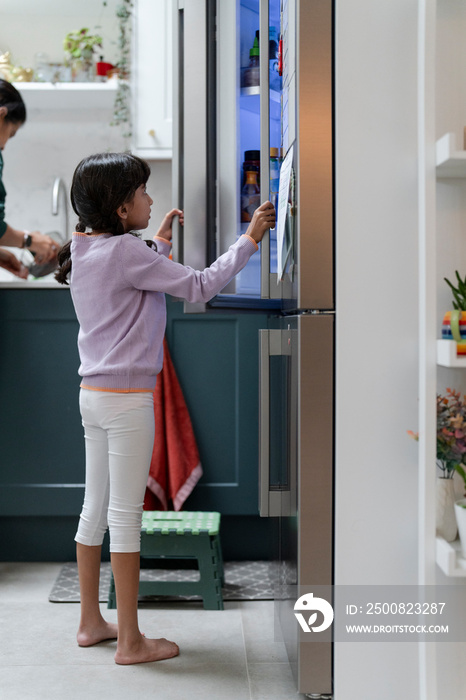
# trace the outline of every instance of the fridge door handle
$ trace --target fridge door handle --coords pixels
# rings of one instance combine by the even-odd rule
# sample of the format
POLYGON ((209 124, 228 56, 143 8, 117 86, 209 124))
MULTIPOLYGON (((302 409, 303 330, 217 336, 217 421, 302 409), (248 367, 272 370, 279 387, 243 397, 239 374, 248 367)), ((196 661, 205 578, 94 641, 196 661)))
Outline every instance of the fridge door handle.
POLYGON ((270 483, 270 356, 291 355, 290 331, 274 330, 259 330, 260 365, 259 380, 259 513, 261 517, 269 517, 289 515, 291 511, 290 489, 272 489, 270 483))
MULTIPOLYGON (((269 0, 260 0, 259 11, 259 59, 260 81, 260 151, 261 155, 260 166, 260 198, 262 203, 270 199, 270 84, 269 61, 269 29, 270 23, 269 0)), ((262 299, 278 299, 291 296, 291 285, 289 279, 279 281, 277 273, 271 273, 271 257, 270 232, 261 240, 261 270, 260 287, 262 299)))
MULTIPOLYGON (((206 129, 201 126, 206 124, 207 88, 206 63, 206 0, 173 0, 174 53, 173 58, 174 78, 173 101, 173 152, 172 177, 173 207, 184 209, 185 224, 182 228, 175 218, 173 229, 173 260, 202 271, 207 265, 205 240, 207 223, 206 216, 207 170, 206 155, 206 129)), ((185 304, 185 312, 205 311, 205 304, 185 304)))
POLYGON ((260 361, 259 384, 259 513, 261 517, 266 517, 270 516, 269 509, 270 452, 270 388, 269 365, 269 330, 259 330, 260 361))
MULTIPOLYGON (((261 155, 260 164, 260 195, 261 203, 269 199, 270 166, 269 157, 270 128, 269 99, 269 0, 260 0, 259 11, 259 60, 260 82, 260 151, 261 155)), ((261 298, 270 299, 270 234, 264 236, 261 242, 261 298)))
MULTIPOLYGON (((184 14, 184 0, 172 0, 173 53, 172 57, 173 67, 173 102, 172 106, 173 124, 172 128, 173 138, 172 167, 172 207, 184 209, 183 152, 181 137, 183 130, 183 114, 182 110, 183 78, 182 68, 183 64, 183 36, 184 14)), ((176 216, 172 224, 172 256, 175 261, 182 262, 183 258, 182 241, 182 231, 176 216)))

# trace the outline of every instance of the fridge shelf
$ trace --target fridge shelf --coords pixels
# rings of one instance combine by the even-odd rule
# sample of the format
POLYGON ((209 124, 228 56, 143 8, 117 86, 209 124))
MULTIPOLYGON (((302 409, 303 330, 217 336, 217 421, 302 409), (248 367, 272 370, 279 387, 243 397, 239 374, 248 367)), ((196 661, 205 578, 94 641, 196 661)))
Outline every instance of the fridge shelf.
POLYGON ((436 537, 436 562, 440 569, 449 577, 466 577, 466 559, 462 556, 461 545, 459 539, 452 542, 447 542, 443 537, 436 537))
MULTIPOLYGON (((260 115, 260 86, 255 86, 253 87, 249 87, 241 88, 241 108, 260 115)), ((280 118, 281 93, 270 89, 270 94, 272 118, 280 118)))
POLYGON ((457 356, 457 345, 456 341, 452 340, 439 339, 437 342, 437 364, 442 366, 456 368, 466 368, 466 356, 457 356))
POLYGON ((457 150, 456 143, 456 135, 453 133, 447 133, 436 141, 436 167, 437 177, 448 178, 456 177, 457 178, 462 178, 466 177, 466 150, 457 150))
MULTIPOLYGON (((250 87, 241 87, 241 94, 246 96, 255 95, 260 95, 260 86, 254 86, 250 87)), ((270 96, 272 100, 276 102, 280 102, 280 92, 275 90, 270 90, 270 96)))

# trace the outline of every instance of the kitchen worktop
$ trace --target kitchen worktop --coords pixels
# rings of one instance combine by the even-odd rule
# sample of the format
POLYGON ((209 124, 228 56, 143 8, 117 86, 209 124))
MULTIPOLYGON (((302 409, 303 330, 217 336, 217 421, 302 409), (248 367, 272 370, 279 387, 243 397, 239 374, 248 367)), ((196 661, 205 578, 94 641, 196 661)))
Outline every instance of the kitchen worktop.
POLYGON ((0 289, 4 288, 9 289, 70 289, 65 285, 61 285, 53 279, 42 279, 22 280, 18 278, 17 280, 7 281, 0 278, 0 289))
MULTIPOLYGON (((54 278, 54 271, 45 276, 38 278, 34 277, 30 274, 27 279, 23 279, 0 267, 0 288, 17 289, 52 289, 67 288, 67 286, 59 284, 54 278)), ((7 250, 10 251, 28 268, 34 261, 34 257, 29 251, 12 247, 3 247, 7 250)))

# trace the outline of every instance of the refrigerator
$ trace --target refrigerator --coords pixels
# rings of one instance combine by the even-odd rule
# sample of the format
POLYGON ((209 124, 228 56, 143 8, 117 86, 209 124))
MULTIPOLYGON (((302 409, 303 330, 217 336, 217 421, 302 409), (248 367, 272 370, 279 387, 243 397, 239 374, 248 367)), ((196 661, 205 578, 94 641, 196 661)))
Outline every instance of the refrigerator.
MULTIPOLYGON (((332 698, 332 642, 308 641, 293 612, 297 597, 303 591, 332 586, 334 558, 334 393, 335 319, 334 268, 334 9, 332 0, 173 0, 174 53, 173 170, 173 202, 185 210, 185 228, 174 230, 173 259, 202 270, 246 231, 255 206, 266 200, 274 201, 279 215, 276 228, 265 235, 258 252, 241 273, 210 304, 216 307, 257 308, 270 310, 269 326, 259 332, 260 418, 259 515, 278 519, 277 561, 274 567, 276 590, 275 613, 295 676, 298 691, 316 698, 332 698)), ((209 311, 205 305, 185 303, 185 313, 209 311)))

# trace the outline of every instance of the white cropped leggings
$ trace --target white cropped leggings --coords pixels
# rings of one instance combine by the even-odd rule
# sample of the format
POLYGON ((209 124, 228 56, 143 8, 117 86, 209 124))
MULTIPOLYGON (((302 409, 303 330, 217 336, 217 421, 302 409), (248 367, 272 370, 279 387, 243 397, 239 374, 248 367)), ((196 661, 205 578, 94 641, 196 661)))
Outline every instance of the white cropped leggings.
POLYGON ((143 504, 153 448, 154 436, 154 417, 153 394, 149 392, 121 393, 80 389, 80 407, 85 436, 86 472, 85 499, 75 540, 79 543, 90 546, 101 545, 108 526, 110 533, 110 552, 140 552, 140 534, 143 504))

